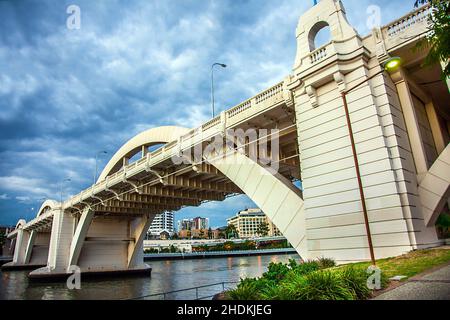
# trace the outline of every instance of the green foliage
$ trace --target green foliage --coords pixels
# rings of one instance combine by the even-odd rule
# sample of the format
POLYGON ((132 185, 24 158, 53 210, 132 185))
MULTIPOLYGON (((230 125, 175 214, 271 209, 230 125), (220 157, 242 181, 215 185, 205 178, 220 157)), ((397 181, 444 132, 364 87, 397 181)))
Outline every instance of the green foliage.
MULTIPOLYGON (((369 298, 373 291, 367 287, 367 281, 370 274, 366 272, 370 264, 366 262, 357 263, 349 265, 322 269, 322 266, 330 266, 336 264, 328 259, 321 259, 299 263, 292 259, 287 264, 279 263, 271 263, 267 271, 259 278, 243 279, 235 290, 230 290, 228 298, 241 300, 250 299, 281 300, 347 300, 358 299, 363 300, 369 298)), ((450 260, 450 252, 446 250, 432 249, 434 250, 417 250, 402 256, 378 260, 377 265, 381 270, 381 287, 386 288, 389 282, 389 277, 396 275, 405 275, 409 277, 432 267, 446 263, 450 260)))
POLYGON ((345 267, 341 270, 339 275, 342 279, 343 283, 353 294, 354 298, 362 300, 369 298, 371 295, 372 291, 368 288, 367 283, 368 275, 365 268, 357 267, 350 265, 345 267))
POLYGON ((450 228, 450 215, 448 213, 444 213, 439 216, 436 222, 436 226, 443 228, 450 228))
POLYGON ((329 258, 321 257, 317 259, 317 263, 318 263, 320 269, 324 269, 329 268, 336 266, 336 262, 331 258, 329 258))
POLYGON ((232 224, 228 224, 224 231, 226 238, 238 238, 239 236, 236 226, 232 224))
POLYGON ((436 225, 439 235, 440 238, 449 238, 450 236, 450 214, 447 212, 443 212, 438 218, 436 222, 436 225))
POLYGON ((263 237, 268 235, 269 233, 269 226, 267 222, 261 222, 260 225, 259 225, 256 233, 261 236, 263 237))
POLYGON ((268 271, 263 274, 263 278, 273 281, 277 283, 285 278, 285 277, 290 270, 291 270, 289 266, 280 262, 281 263, 277 263, 271 262, 268 267, 268 271))
POLYGON ((307 274, 302 280, 299 276, 298 282, 295 288, 297 290, 291 292, 300 300, 353 300, 354 296, 351 290, 346 285, 337 272, 333 272, 329 270, 320 270, 307 274))
POLYGON ((260 295, 254 279, 241 279, 241 281, 237 287, 236 289, 226 291, 225 294, 226 299, 235 300, 256 300, 260 299, 260 295))
POLYGON ((152 248, 146 248, 145 250, 144 248, 144 253, 147 254, 156 253, 160 252, 156 249, 152 248))
POLYGON ((263 288, 260 292, 260 298, 263 300, 294 300, 293 296, 287 287, 283 285, 268 285, 263 288))
POLYGON ((291 259, 289 261, 289 267, 296 273, 300 275, 305 275, 314 271, 316 271, 320 269, 320 267, 318 262, 313 260, 298 264, 295 260, 291 259))
MULTIPOLYGON (((270 263, 266 272, 259 278, 252 278, 242 279, 236 289, 228 291, 228 296, 230 299, 243 300, 252 299, 275 300, 342 300, 365 299, 369 298, 372 292, 367 286, 368 275, 365 267, 358 267, 350 266, 342 268, 329 269, 335 266, 335 260, 326 258, 325 258, 298 263, 295 259, 290 259, 288 263, 270 263)), ((382 285, 386 285, 388 278, 382 276, 382 285)))
MULTIPOLYGON (((432 6, 433 13, 429 18, 430 27, 429 28, 429 32, 424 40, 418 43, 418 48, 429 47, 429 52, 424 62, 424 66, 429 66, 440 63, 442 61, 447 62, 450 56, 450 1, 446 0, 416 0, 415 5, 417 7, 428 2, 432 6)), ((448 63, 442 73, 442 78, 444 79, 450 76, 450 63, 448 63)))

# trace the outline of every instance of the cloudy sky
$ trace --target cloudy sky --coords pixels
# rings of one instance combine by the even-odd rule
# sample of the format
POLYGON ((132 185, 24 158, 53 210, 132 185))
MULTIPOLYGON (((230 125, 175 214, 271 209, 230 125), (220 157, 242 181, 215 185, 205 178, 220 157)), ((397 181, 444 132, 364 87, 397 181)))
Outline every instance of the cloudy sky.
MULTIPOLYGON (((155 0, 129 1, 103 0, 71 1, 2 1, 0 7, 0 225, 14 225, 19 217, 32 219, 43 198, 59 199, 60 181, 69 176, 72 181, 64 185, 64 197, 77 193, 92 184, 95 167, 95 154, 102 149, 110 154, 99 159, 99 167, 103 167, 111 155, 126 141, 143 130, 163 125, 197 126, 210 117, 210 65, 215 62, 227 63, 229 68, 216 71, 216 108, 222 110, 231 107, 284 78, 291 70, 295 55, 295 29, 300 15, 312 6, 312 0, 155 0), (69 29, 67 8, 74 4, 80 8, 80 29, 69 29)), ((414 0, 345 0, 348 18, 361 35, 369 34, 367 8, 375 4, 381 8, 381 23, 384 24, 412 10, 414 0)), ((209 217, 212 226, 224 225, 226 217, 253 204, 245 195, 220 203, 208 203, 199 208, 186 208, 176 214, 176 219, 200 215, 209 217)))

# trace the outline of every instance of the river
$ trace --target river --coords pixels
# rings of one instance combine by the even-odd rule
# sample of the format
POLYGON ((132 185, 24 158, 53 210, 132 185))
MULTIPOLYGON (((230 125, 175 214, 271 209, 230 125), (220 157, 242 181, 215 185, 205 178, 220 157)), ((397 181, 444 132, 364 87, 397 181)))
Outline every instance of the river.
MULTIPOLYGON (((0 273, 0 299, 47 299, 51 300, 96 299, 128 299, 166 292, 222 282, 237 281, 241 278, 259 276, 266 271, 269 262, 286 262, 291 258, 299 260, 299 255, 269 255, 203 259, 181 260, 151 261, 147 263, 152 267, 152 277, 133 277, 86 279, 81 279, 81 290, 69 290, 64 283, 30 283, 26 275, 31 271, 5 271, 0 273)), ((167 299, 196 299, 195 289, 168 295, 167 299)), ((198 296, 202 297, 212 295, 221 291, 222 285, 199 289, 198 296)), ((148 297, 145 299, 162 299, 162 295, 155 297, 148 297)))

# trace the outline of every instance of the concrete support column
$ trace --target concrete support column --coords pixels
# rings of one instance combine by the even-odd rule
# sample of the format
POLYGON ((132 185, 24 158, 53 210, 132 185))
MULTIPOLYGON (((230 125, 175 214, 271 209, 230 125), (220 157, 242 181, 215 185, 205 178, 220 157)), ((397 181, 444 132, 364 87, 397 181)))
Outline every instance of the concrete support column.
POLYGON ((425 149, 421 135, 417 115, 415 111, 414 105, 409 86, 402 71, 399 71, 392 75, 392 78, 396 86, 405 121, 405 123, 409 138, 416 169, 417 176, 422 176, 428 172, 428 168, 425 149))
POLYGON ((60 209, 59 210, 55 210, 50 241, 48 261, 48 266, 51 272, 61 273, 65 273, 67 269, 69 260, 71 244, 73 237, 74 227, 76 220, 71 214, 67 213, 60 209))
POLYGON ((37 233, 36 231, 32 231, 30 234, 27 245, 25 253, 24 262, 24 264, 29 264, 29 263, 31 259, 32 252, 36 237, 37 233))
POLYGON ((83 212, 79 221, 78 222, 73 239, 71 243, 69 260, 68 267, 73 265, 77 265, 81 250, 85 241, 85 239, 94 216, 94 211, 87 207, 83 212))
POLYGON ((141 156, 142 158, 146 157, 147 153, 148 153, 148 150, 146 146, 144 145, 143 144, 141 151, 141 156))
POLYGON ((10 255, 13 255, 14 253, 14 251, 16 243, 16 239, 15 238, 11 240, 10 239, 9 245, 9 249, 8 247, 10 255))
POLYGON ((17 233, 16 241, 13 259, 12 263, 15 265, 21 265, 25 264, 25 259, 27 246, 30 236, 30 232, 26 231, 22 229, 19 229, 17 233))
POLYGON ((147 231, 149 228, 154 217, 149 215, 145 215, 131 221, 130 226, 130 237, 134 239, 134 241, 131 241, 128 246, 128 269, 141 266, 143 263, 143 241, 147 231))
POLYGON ((448 143, 448 136, 442 127, 441 122, 437 113, 434 105, 432 101, 425 104, 426 111, 429 121, 435 144, 438 155, 445 149, 448 143))

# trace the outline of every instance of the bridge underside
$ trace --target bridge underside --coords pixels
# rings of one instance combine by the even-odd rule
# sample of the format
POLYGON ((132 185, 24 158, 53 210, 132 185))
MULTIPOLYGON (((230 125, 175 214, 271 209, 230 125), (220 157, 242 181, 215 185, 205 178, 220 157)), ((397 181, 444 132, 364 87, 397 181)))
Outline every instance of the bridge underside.
POLYGON ((198 206, 207 201, 220 201, 237 194, 245 194, 261 208, 304 259, 326 256, 341 262, 369 261, 370 254, 359 186, 356 179, 355 155, 358 161, 376 259, 394 256, 416 249, 440 245, 433 223, 448 201, 450 181, 448 174, 449 161, 450 96, 445 82, 438 82, 440 67, 422 68, 421 63, 426 53, 412 53, 411 49, 426 29, 426 6, 362 39, 348 23, 339 1, 323 0, 301 18, 297 36, 298 52, 293 73, 283 81, 192 130, 165 128, 151 130, 153 137, 143 133, 126 143, 111 160, 95 185, 61 204, 49 203, 41 208, 39 216, 28 223, 21 223, 9 236, 17 240, 13 265, 24 265, 47 260, 46 267, 33 271, 30 277, 41 277, 67 273, 76 265, 84 272, 148 271, 149 267, 142 261, 143 238, 153 218, 164 211, 176 211, 187 206, 198 206), (341 27, 332 30, 333 41, 320 48, 312 48, 311 34, 322 20, 341 27), (243 133, 264 128, 266 135, 278 130, 278 146, 250 133, 244 137, 244 145, 224 139, 230 129, 240 129, 243 133), (402 55, 404 66, 392 74, 383 72, 383 62, 392 55, 402 55), (354 142, 350 139, 347 120, 342 101, 342 94, 346 95, 354 142), (230 143, 215 150, 209 149, 214 139, 230 143), (160 149, 150 152, 147 147, 157 142, 166 143, 160 149), (303 192, 293 185, 294 180, 302 180, 303 192), (142 157, 133 163, 128 160, 140 152, 142 157), (183 135, 176 138, 170 137, 170 132, 175 130, 183 135))

